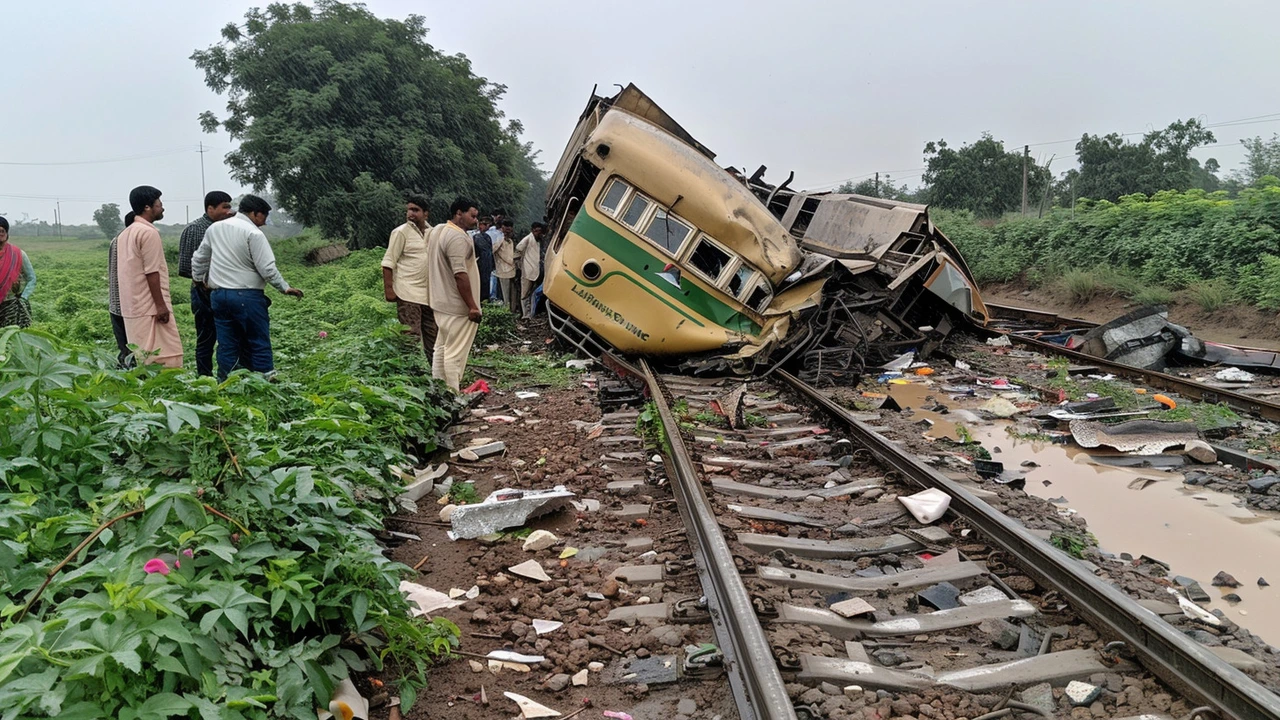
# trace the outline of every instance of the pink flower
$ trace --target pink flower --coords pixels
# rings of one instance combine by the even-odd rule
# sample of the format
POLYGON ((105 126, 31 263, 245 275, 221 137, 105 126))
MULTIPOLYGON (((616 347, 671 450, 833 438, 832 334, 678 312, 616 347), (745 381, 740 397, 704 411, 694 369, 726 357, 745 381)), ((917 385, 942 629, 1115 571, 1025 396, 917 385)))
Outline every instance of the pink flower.
POLYGON ((181 550, 183 555, 189 558, 193 558, 193 550, 189 548, 181 550))
POLYGON ((327 338, 327 332, 325 331, 319 331, 318 333, 318 337, 324 339, 322 338, 327 338))
POLYGON ((159 558, 153 558, 144 565, 144 571, 149 574, 159 573, 163 575, 167 575, 170 573, 170 569, 167 563, 163 560, 159 558))

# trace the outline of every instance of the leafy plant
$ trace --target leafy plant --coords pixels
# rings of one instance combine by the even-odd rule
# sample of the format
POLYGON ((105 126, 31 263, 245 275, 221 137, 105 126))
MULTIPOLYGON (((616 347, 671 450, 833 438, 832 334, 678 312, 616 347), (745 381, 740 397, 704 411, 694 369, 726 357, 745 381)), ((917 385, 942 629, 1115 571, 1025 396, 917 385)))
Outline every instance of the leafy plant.
POLYGON ((1194 302, 1199 305, 1204 312, 1211 313, 1219 309, 1229 302, 1231 295, 1230 290, 1222 280, 1211 280, 1192 284, 1188 289, 1188 292, 1194 302))
POLYGON ((638 415, 636 423, 637 434, 645 441, 646 445, 653 447, 664 447, 666 443, 666 431, 656 405, 652 402, 648 402, 638 415))
MULTIPOLYGON (((388 560, 375 538, 401 487, 387 465, 412 466, 424 458, 454 411, 453 395, 431 380, 424 357, 379 298, 379 251, 364 251, 322 268, 304 268, 299 260, 314 238, 276 243, 284 275, 308 290, 308 303, 277 302, 271 313, 279 374, 272 383, 254 374, 236 373, 224 384, 177 370, 116 370, 113 345, 63 343, 57 337, 111 338, 101 301, 65 316, 50 311, 66 293, 101 297, 101 259, 91 254, 46 257, 36 307, 41 320, 32 331, 0 330, 0 524, 0 706, 7 717, 122 717, 313 718, 343 676, 384 668, 404 678, 397 692, 411 700, 431 661, 456 647, 457 629, 446 621, 412 618, 397 585, 408 569, 388 560)), ((190 310, 180 305, 174 316, 190 341, 190 310)))
POLYGON ((451 484, 448 493, 451 502, 459 504, 474 504, 480 501, 479 495, 475 487, 474 483, 468 482, 451 484))

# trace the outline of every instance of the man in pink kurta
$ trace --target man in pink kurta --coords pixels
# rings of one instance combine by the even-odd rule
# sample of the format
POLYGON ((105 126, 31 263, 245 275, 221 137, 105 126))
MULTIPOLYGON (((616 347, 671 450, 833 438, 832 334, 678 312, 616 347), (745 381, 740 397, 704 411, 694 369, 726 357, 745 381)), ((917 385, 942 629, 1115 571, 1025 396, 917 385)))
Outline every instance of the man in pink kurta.
POLYGON ((157 363, 173 368, 181 368, 183 361, 183 349, 172 311, 169 288, 169 273, 160 234, 154 223, 163 218, 163 205, 160 199, 161 191, 149 186, 141 186, 130 192, 130 205, 136 215, 133 223, 122 232, 117 241, 117 275, 120 305, 128 342, 136 346, 141 361, 157 363))

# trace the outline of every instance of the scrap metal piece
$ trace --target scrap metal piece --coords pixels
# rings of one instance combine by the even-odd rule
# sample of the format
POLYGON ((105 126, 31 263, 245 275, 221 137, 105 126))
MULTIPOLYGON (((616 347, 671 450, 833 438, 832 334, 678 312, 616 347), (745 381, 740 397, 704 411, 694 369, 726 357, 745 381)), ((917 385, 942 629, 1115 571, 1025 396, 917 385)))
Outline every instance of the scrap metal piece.
POLYGON ((493 491, 480 503, 472 505, 461 505, 454 510, 450 520, 455 538, 470 539, 497 532, 506 528, 523 526, 530 520, 565 507, 576 494, 566 490, 563 485, 549 490, 525 490, 506 488, 493 491))
POLYGON ((731 429, 738 429, 745 426, 744 402, 747 386, 743 382, 724 395, 710 402, 709 406, 712 411, 725 417, 731 429))
POLYGON ((1199 432, 1194 423, 1141 420, 1130 421, 1113 425, 1106 425, 1097 422, 1077 420, 1071 422, 1069 427, 1073 437, 1081 447, 1090 448, 1106 445, 1125 452, 1135 452, 1146 455, 1158 454, 1170 447, 1183 445, 1190 441, 1199 439, 1199 432))
POLYGON ((879 590, 903 590, 932 585, 941 582, 957 582, 979 577, 986 573, 986 569, 981 563, 967 561, 941 567, 929 567, 901 572, 891 575, 866 578, 862 577, 843 577, 795 569, 761 566, 757 568, 757 576, 765 582, 790 587, 810 588, 828 591, 844 591, 854 593, 867 593, 879 590))
POLYGON ((908 537, 896 533, 888 536, 828 541, 780 536, 745 533, 737 533, 737 539, 743 545, 762 554, 780 550, 799 557, 827 559, 851 559, 882 554, 912 552, 922 549, 923 545, 908 537))
POLYGON ((1079 351, 1089 355, 1141 368, 1158 369, 1163 368, 1165 355, 1181 342, 1179 336, 1168 328, 1168 309, 1161 304, 1137 309, 1105 324, 1092 329, 1085 336, 1079 351))

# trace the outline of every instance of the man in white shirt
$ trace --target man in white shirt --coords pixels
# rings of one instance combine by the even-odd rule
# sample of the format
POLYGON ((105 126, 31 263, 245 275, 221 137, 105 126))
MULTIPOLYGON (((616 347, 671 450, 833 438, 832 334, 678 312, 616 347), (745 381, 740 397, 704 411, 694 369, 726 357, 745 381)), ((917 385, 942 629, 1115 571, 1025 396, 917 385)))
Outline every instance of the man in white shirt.
POLYGON ((211 291, 211 303, 217 330, 218 377, 221 382, 235 369, 245 369, 270 375, 274 374, 274 363, 269 331, 269 301, 263 289, 268 282, 284 294, 302 298, 302 291, 289 286, 277 269, 273 251, 260 227, 265 224, 271 207, 263 198, 247 194, 240 202, 238 215, 214 224, 207 231, 192 260, 192 281, 204 283, 211 291))
POLYGON ((538 222, 534 222, 530 233, 523 238, 515 248, 515 254, 520 264, 520 270, 522 278, 521 287, 521 301, 522 319, 528 320, 533 318, 533 294, 538 285, 538 281, 541 273, 541 240, 546 230, 545 224, 538 222))

